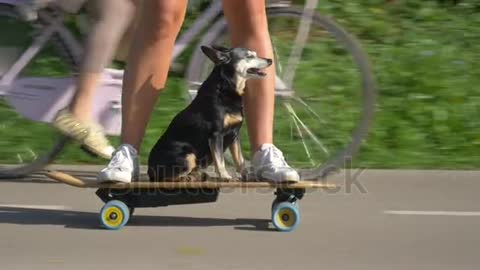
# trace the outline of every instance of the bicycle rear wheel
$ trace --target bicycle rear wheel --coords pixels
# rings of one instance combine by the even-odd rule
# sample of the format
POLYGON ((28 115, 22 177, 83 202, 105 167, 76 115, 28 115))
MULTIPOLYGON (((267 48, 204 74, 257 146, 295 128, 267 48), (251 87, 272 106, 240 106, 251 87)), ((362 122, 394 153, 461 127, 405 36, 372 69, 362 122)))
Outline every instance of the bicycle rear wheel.
MULTIPOLYGON (((21 72, 10 85, 5 85, 0 88, 0 178, 15 178, 22 177, 41 169, 53 160, 63 149, 68 139, 60 135, 47 123, 31 121, 15 109, 15 102, 38 98, 38 91, 50 91, 51 89, 41 87, 37 85, 27 92, 12 91, 12 85, 18 80, 28 78, 51 78, 72 75, 75 70, 76 64, 72 57, 72 52, 59 35, 55 34, 21 72)), ((2 31, 0 38, 0 54, 2 61, 0 65, 0 79, 4 78, 7 71, 11 66, 32 43, 38 31, 42 29, 43 21, 39 20, 32 24, 21 20, 13 7, 9 5, 0 5, 0 27, 2 31)), ((47 104, 40 104, 44 106, 50 106, 47 104)), ((32 101, 31 104, 39 104, 32 101)))
MULTIPOLYGON (((292 66, 289 61, 296 44, 301 23, 303 9, 292 7, 273 7, 267 9, 270 33, 275 51, 275 63, 277 72, 274 138, 274 142, 283 152, 289 163, 300 170, 303 179, 313 179, 326 176, 330 172, 342 167, 356 153, 367 134, 373 118, 375 102, 375 81, 368 59, 357 40, 329 18, 317 14, 313 15, 306 42, 300 50, 298 62, 293 67, 294 75, 290 87, 285 81, 292 66)), ((198 87, 208 75, 213 65, 197 48, 189 66, 187 77, 189 84, 187 99, 191 100, 195 95, 198 87)), ((226 23, 221 18, 200 41, 200 45, 209 44, 229 46, 226 23)), ((246 127, 242 131, 242 137, 246 137, 246 127)))

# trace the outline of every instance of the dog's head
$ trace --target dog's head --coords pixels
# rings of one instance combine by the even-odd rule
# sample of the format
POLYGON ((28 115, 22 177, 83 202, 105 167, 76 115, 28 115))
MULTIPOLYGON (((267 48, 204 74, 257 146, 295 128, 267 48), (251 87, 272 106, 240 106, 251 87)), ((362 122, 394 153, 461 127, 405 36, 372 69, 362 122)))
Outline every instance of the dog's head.
POLYGON ((216 46, 209 47, 205 46, 200 47, 204 53, 209 59, 213 61, 215 65, 230 65, 234 70, 236 75, 241 78, 245 80, 255 78, 262 78, 266 76, 266 73, 262 70, 268 67, 272 64, 272 60, 267 58, 258 57, 254 51, 243 48, 235 48, 229 49, 224 47, 216 46))

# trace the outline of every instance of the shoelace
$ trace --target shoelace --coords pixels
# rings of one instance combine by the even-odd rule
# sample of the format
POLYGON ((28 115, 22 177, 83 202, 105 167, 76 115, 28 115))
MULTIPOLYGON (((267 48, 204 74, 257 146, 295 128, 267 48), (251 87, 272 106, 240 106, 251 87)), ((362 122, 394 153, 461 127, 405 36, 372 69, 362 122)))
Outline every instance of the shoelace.
POLYGON ((120 168, 124 167, 122 166, 125 162, 126 159, 129 159, 130 154, 129 156, 128 150, 120 149, 114 152, 112 160, 110 162, 109 167, 120 168))
POLYGON ((278 148, 274 147, 270 147, 268 150, 269 152, 269 156, 270 154, 274 157, 271 160, 272 164, 277 167, 284 167, 288 166, 283 154, 278 148))

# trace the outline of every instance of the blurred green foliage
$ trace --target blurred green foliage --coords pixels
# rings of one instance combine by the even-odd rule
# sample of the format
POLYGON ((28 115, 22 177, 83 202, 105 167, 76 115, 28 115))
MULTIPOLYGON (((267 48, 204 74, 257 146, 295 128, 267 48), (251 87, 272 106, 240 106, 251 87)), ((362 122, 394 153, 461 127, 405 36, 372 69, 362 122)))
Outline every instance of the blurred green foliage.
POLYGON ((320 1, 319 9, 322 13, 334 16, 336 20, 359 38, 371 57, 378 83, 378 110, 373 130, 356 161, 363 166, 381 168, 479 168, 480 161, 480 2, 475 0, 457 1, 421 1, 417 0, 379 1, 332 1, 320 1))

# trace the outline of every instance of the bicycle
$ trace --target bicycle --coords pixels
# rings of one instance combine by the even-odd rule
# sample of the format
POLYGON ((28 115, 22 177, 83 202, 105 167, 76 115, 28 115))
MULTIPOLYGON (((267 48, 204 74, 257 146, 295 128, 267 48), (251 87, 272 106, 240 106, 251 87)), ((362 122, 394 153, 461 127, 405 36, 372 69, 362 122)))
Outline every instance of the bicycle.
MULTIPOLYGON (((319 14, 315 10, 319 0, 307 0, 304 7, 293 6, 290 1, 273 1, 267 3, 267 11, 272 41, 274 45, 277 74, 275 90, 276 101, 275 114, 275 142, 283 151, 292 164, 301 169, 302 177, 311 179, 323 176, 343 165, 346 159, 351 158, 358 150, 362 141, 366 136, 373 118, 375 102, 375 81, 367 56, 356 39, 332 20, 319 14), (331 70, 324 66, 329 63, 343 64, 331 70), (342 113, 335 113, 339 108, 343 109, 342 113), (327 90, 327 95, 322 94, 321 90, 327 90), (319 58, 313 58, 317 53, 319 58), (322 72, 320 77, 316 72, 322 72)), ((27 145, 35 134, 22 133, 22 146, 14 153, 6 153, 1 156, 7 161, 16 158, 16 164, 0 165, 0 177, 20 177, 42 168, 55 159, 69 139, 59 135, 45 123, 50 122, 57 111, 66 106, 73 93, 73 75, 83 48, 65 24, 65 12, 57 8, 38 9, 38 19, 33 26, 39 30, 30 46, 22 53, 0 43, 0 55, 7 55, 12 59, 6 67, 0 66, 0 114, 4 120, 0 122, 0 139, 9 133, 7 123, 14 125, 44 125, 49 131, 47 138, 36 138, 45 142, 33 146, 27 145), (25 68, 46 45, 52 39, 57 49, 47 51, 68 64, 69 76, 57 78, 47 77, 32 77, 25 68), (25 117, 28 121, 20 120, 25 117)), ((201 44, 229 45, 225 37, 227 28, 220 1, 215 1, 206 8, 177 40, 173 54, 173 63, 191 45, 196 37, 203 33, 190 60, 185 76, 188 83, 186 94, 187 103, 195 96, 197 89, 210 69, 210 64, 197 47, 201 44)), ((121 107, 120 102, 123 70, 106 69, 104 81, 95 98, 94 120, 102 124, 109 135, 118 135, 120 130, 121 107)), ((0 0, 0 22, 23 25, 27 29, 33 28, 31 23, 21 24, 14 7, 23 1, 0 0)))

